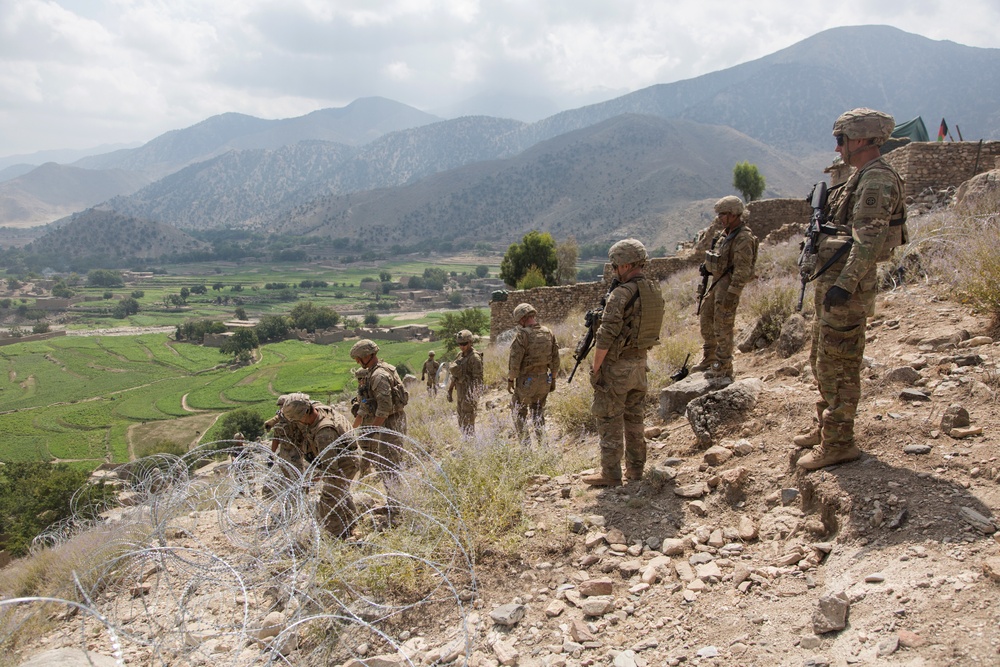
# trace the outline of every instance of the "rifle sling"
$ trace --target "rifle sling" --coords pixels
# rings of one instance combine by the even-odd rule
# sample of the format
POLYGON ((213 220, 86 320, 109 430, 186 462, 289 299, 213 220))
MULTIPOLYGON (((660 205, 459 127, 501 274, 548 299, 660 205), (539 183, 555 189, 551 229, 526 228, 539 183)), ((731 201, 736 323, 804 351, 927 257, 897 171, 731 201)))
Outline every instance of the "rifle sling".
POLYGON ((713 291, 717 284, 726 276, 733 271, 733 266, 731 265, 717 279, 714 279, 712 283, 706 291, 704 296, 706 296, 713 291))
POLYGON ((831 258, 827 260, 823 266, 813 275, 806 280, 806 283, 816 280, 828 270, 841 258, 849 251, 853 244, 853 238, 849 238, 834 254, 831 258))

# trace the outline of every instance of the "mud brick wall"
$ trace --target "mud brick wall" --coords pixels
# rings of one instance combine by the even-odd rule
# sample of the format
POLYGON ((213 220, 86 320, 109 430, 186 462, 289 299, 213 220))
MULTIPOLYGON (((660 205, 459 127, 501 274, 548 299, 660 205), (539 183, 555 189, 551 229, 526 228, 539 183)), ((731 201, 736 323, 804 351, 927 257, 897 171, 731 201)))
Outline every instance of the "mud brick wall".
POLYGON ((965 141, 961 142, 913 142, 884 155, 887 162, 893 166, 905 181, 905 193, 909 198, 918 195, 928 188, 939 190, 960 185, 977 174, 994 169, 1000 154, 1000 141, 965 141))

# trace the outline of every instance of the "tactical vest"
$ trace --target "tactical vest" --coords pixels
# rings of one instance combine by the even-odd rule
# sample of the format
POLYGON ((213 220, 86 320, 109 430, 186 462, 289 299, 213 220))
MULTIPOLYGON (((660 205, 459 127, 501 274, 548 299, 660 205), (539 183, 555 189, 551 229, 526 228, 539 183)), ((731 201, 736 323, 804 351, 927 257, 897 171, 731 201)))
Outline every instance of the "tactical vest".
POLYGON ((831 189, 831 224, 836 225, 837 233, 850 236, 852 232, 847 222, 848 215, 853 206, 853 197, 863 174, 871 169, 879 169, 889 171, 896 181, 900 199, 890 215, 888 230, 883 244, 875 253, 876 262, 884 262, 890 258, 894 249, 908 241, 908 231, 906 226, 907 213, 904 198, 904 183, 901 178, 881 157, 858 169, 844 184, 831 189))
POLYGON ((332 428, 338 438, 351 429, 350 425, 343 416, 336 412, 330 407, 313 401, 313 406, 317 413, 317 420, 310 426, 299 425, 300 437, 304 442, 303 452, 308 462, 314 460, 321 452, 321 444, 316 438, 323 429, 332 428))
POLYGON ((375 415, 377 410, 376 398, 371 389, 370 382, 372 374, 378 369, 384 369, 385 375, 389 378, 392 404, 390 411, 391 415, 401 411, 408 403, 409 395, 394 366, 380 360, 376 365, 367 371, 367 373, 359 378, 358 394, 364 407, 366 415, 375 415))
POLYGON ((553 335, 547 327, 536 326, 534 327, 519 327, 517 335, 521 342, 524 352, 517 375, 532 375, 544 372, 548 369, 552 355, 553 335))
POLYGON ((660 336, 664 314, 664 300, 657 281, 643 277, 638 277, 623 284, 624 287, 630 283, 635 285, 636 291, 626 304, 623 315, 622 338, 622 351, 631 350, 645 351, 660 343, 660 336))

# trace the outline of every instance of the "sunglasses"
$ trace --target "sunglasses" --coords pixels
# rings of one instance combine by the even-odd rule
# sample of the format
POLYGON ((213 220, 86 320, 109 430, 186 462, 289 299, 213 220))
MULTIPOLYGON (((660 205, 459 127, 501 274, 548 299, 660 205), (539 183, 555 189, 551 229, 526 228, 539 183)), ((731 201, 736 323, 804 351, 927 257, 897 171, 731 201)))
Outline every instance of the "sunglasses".
POLYGON ((838 147, 842 147, 844 144, 846 139, 845 135, 841 134, 835 135, 835 136, 837 144, 838 147))
POLYGON ((468 342, 462 342, 457 344, 461 347, 464 347, 472 344, 468 342))

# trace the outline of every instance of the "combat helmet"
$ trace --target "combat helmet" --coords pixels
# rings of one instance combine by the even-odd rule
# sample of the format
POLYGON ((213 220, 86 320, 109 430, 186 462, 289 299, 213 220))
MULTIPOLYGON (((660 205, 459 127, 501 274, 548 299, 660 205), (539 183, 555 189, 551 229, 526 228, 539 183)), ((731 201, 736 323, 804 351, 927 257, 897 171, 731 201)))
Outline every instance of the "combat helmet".
POLYGON ((530 304, 526 303, 521 303, 516 306, 513 312, 513 319, 518 322, 522 319, 530 315, 537 314, 537 310, 530 304))
POLYGON ((350 351, 350 356, 354 359, 358 359, 375 354, 377 354, 380 348, 375 342, 369 339, 361 339, 353 345, 350 351))
POLYGON ((297 392, 288 395, 281 409, 282 416, 291 421, 299 421, 312 410, 312 402, 308 394, 297 392))
POLYGON ((626 239, 617 242, 609 249, 608 256, 611 263, 615 265, 630 264, 643 264, 648 258, 644 245, 639 241, 635 239, 626 239))
POLYGON ((742 215, 745 209, 743 201, 737 196, 730 195, 720 199, 715 203, 714 208, 717 215, 726 214, 733 214, 738 216, 742 215))
POLYGON ((851 139, 873 139, 875 145, 881 146, 889 139, 895 127, 894 119, 890 114, 867 108, 857 108, 846 112, 837 118, 833 126, 833 136, 844 135, 851 139))
POLYGON ((430 357, 434 357, 436 353, 434 352, 436 351, 432 350, 428 352, 428 356, 430 357))
POLYGON ((463 329, 456 334, 455 338, 457 343, 473 343, 473 335, 471 331, 466 329, 463 329))

